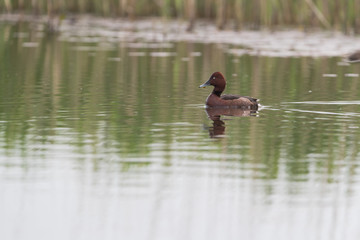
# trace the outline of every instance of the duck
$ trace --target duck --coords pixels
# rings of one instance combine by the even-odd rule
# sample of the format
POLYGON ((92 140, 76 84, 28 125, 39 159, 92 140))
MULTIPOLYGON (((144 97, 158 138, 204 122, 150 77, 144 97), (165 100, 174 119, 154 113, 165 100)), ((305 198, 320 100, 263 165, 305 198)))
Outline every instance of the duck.
POLYGON ((347 57, 347 61, 350 62, 359 62, 360 60, 360 50, 354 52, 353 53, 348 55, 347 57))
POLYGON ((226 86, 226 80, 221 72, 214 72, 207 81, 203 84, 198 87, 200 88, 204 88, 208 86, 214 86, 213 90, 207 98, 206 101, 206 106, 212 108, 218 108, 216 107, 225 108, 237 108, 253 110, 258 110, 259 105, 258 102, 259 100, 255 98, 246 96, 232 95, 227 94, 221 95, 224 90, 226 86))

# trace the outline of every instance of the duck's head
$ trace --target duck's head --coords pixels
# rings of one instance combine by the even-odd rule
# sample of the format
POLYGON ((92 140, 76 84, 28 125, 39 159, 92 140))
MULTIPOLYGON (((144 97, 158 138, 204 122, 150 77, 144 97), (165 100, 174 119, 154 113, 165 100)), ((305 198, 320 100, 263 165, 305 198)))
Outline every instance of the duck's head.
POLYGON ((225 89, 226 83, 224 76, 219 72, 214 72, 210 77, 207 82, 206 82, 198 87, 203 88, 207 87, 205 86, 210 86, 210 85, 214 86, 214 91, 218 91, 221 92, 225 89))

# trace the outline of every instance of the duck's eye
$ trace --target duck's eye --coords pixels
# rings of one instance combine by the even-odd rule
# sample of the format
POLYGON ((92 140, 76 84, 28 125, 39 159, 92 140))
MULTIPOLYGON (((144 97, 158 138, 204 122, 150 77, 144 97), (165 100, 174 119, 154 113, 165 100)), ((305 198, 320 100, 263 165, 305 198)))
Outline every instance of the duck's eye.
POLYGON ((215 77, 212 78, 215 79, 215 77))

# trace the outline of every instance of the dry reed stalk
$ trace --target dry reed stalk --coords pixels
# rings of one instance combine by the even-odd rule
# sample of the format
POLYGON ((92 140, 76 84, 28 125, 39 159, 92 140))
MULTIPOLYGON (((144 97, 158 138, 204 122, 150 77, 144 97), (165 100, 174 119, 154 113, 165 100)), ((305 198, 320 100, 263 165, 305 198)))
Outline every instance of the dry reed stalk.
POLYGON ((305 0, 305 1, 309 6, 314 13, 318 19, 324 26, 325 27, 329 29, 330 27, 331 29, 331 25, 330 24, 319 9, 312 1, 313 0, 305 0))
POLYGON ((225 28, 226 20, 226 0, 218 0, 217 3, 217 27, 219 30, 223 30, 225 28))
POLYGON ((196 7, 195 0, 188 0, 187 3, 187 7, 188 13, 189 23, 186 30, 189 32, 193 31, 194 26, 195 22, 196 14, 196 7))

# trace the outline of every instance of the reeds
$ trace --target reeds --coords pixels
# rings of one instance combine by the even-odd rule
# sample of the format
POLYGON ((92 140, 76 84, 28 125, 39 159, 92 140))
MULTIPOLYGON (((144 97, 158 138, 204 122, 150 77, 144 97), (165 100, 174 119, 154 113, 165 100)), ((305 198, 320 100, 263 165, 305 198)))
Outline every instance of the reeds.
POLYGON ((232 26, 236 29, 243 27, 258 29, 259 28, 272 28, 282 26, 294 26, 302 28, 313 27, 320 27, 348 32, 359 32, 360 18, 356 16, 360 11, 360 0, 295 0, 291 1, 287 0, 65 0, 61 1, 43 0, 34 0, 30 1, 20 0, 1 0, 0 5, 3 13, 8 12, 12 13, 19 11, 32 14, 80 13, 87 13, 109 17, 128 17, 132 19, 142 17, 156 16, 170 18, 181 18, 189 21, 191 28, 197 19, 208 19, 214 21, 219 29, 232 26))

